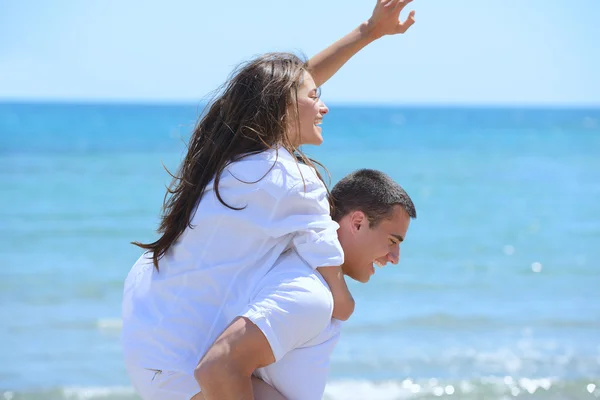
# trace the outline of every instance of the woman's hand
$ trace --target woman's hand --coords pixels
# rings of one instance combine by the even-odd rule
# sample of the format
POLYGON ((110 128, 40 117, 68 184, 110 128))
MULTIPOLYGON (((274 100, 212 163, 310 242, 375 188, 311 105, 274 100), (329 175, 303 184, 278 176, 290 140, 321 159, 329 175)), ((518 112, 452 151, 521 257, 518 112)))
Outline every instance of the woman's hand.
POLYGON ((413 0, 378 0, 372 14, 366 25, 366 31, 374 40, 386 35, 403 34, 413 25, 415 21, 414 16, 416 11, 411 11, 405 22, 400 22, 399 18, 401 11, 413 0))
POLYGON ((369 20, 361 23, 358 27, 310 59, 308 64, 310 72, 317 86, 321 86, 333 76, 347 61, 368 44, 383 36, 405 33, 415 22, 414 18, 415 12, 411 11, 407 19, 403 22, 399 21, 400 12, 413 0, 377 0, 377 3, 369 20))

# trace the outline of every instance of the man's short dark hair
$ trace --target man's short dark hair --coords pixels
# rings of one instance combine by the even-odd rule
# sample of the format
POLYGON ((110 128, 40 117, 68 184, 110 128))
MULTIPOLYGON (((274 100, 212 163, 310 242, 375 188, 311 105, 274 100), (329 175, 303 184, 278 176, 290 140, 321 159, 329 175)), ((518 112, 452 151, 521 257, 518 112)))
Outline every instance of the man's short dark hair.
POLYGON ((360 169, 342 178, 333 188, 331 192, 333 204, 333 219, 338 222, 346 215, 354 211, 363 211, 369 220, 370 227, 375 227, 383 220, 392 216, 395 205, 401 205, 411 218, 416 218, 416 209, 410 197, 402 187, 387 175, 380 171, 369 169, 360 169))

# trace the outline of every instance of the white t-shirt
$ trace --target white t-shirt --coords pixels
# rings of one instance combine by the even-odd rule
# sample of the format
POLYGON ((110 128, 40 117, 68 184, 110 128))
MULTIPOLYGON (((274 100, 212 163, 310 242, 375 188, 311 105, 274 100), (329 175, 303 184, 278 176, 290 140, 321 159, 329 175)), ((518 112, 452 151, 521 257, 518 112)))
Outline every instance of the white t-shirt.
POLYGON ((279 391, 287 400, 311 400, 322 399, 328 378, 330 366, 330 358, 340 336, 342 321, 332 319, 327 327, 316 337, 302 346, 287 353, 278 361, 265 367, 256 370, 255 375, 279 391))
MULTIPOLYGON (((125 359, 130 364, 142 367, 192 373, 199 360, 216 338, 235 316, 252 312, 252 318, 264 330, 269 325, 260 321, 261 311, 247 307, 260 291, 261 280, 273 266, 280 255, 291 247, 301 260, 312 268, 343 264, 343 252, 337 237, 338 225, 331 219, 326 189, 312 168, 296 162, 295 158, 282 148, 253 155, 229 165, 222 175, 219 185, 221 198, 232 207, 246 207, 242 210, 233 210, 220 203, 210 184, 192 219, 193 229, 188 228, 160 261, 158 272, 153 266, 150 254, 143 255, 132 268, 125 282, 122 313, 123 323, 122 340, 125 359)), ((285 343, 273 344, 275 356, 280 358, 290 346, 299 344, 291 340, 285 343)), ((307 310, 321 309, 324 305, 318 302, 307 302, 307 310)), ((329 307, 333 307, 331 293, 327 290, 330 301, 329 307)), ((315 329, 314 336, 325 328, 315 329)))
POLYGON ((314 400, 322 398, 328 377, 331 355, 339 339, 342 322, 331 318, 333 307, 333 299, 330 291, 320 274, 304 264, 293 250, 281 256, 275 266, 261 282, 260 290, 253 299, 248 311, 241 315, 249 318, 262 330, 270 344, 277 362, 255 371, 255 375, 279 391, 287 400, 314 400))
POLYGON ((245 311, 237 315, 233 315, 231 320, 238 316, 246 317, 259 327, 267 339, 273 352, 276 362, 282 360, 291 350, 322 343, 334 334, 327 329, 331 324, 334 301, 331 292, 327 284, 319 273, 308 266, 294 249, 290 249, 283 254, 269 273, 264 276, 249 301, 245 311))

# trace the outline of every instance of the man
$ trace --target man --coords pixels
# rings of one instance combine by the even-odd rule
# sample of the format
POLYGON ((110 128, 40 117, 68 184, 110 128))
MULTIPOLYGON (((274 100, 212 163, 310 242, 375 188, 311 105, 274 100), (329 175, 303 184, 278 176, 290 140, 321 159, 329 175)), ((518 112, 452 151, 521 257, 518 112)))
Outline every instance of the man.
MULTIPOLYGON (((282 398, 308 400, 321 398, 325 387, 330 355, 339 335, 340 322, 330 321, 332 302, 325 283, 317 272, 307 267, 299 256, 292 249, 281 256, 277 264, 267 275, 247 312, 240 315, 224 330, 200 362, 194 374, 203 392, 193 399, 253 399, 253 392, 259 400, 273 400, 282 398), (264 381, 252 380, 253 373, 264 381), (268 383, 274 390, 263 384, 268 383)), ((345 275, 365 284, 375 272, 374 264, 381 267, 390 262, 398 264, 400 256, 400 244, 405 238, 411 218, 416 218, 416 211, 412 200, 400 186, 382 172, 363 169, 346 176, 331 190, 334 206, 333 219, 339 224, 338 237, 345 254, 345 260, 342 269, 345 275)))

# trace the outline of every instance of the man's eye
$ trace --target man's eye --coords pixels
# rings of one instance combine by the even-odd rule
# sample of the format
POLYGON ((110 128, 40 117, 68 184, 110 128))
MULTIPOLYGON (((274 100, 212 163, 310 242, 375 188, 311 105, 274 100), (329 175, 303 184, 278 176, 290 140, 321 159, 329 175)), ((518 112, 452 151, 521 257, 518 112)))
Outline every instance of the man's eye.
POLYGON ((391 245, 395 245, 399 243, 398 242, 392 239, 390 239, 390 243, 391 245))

